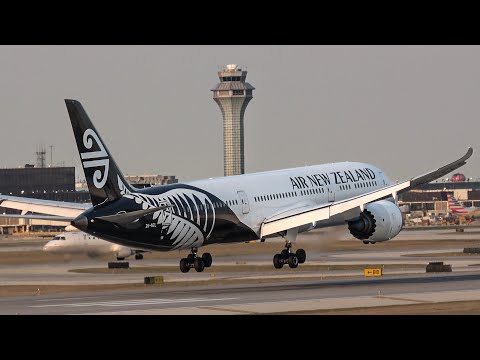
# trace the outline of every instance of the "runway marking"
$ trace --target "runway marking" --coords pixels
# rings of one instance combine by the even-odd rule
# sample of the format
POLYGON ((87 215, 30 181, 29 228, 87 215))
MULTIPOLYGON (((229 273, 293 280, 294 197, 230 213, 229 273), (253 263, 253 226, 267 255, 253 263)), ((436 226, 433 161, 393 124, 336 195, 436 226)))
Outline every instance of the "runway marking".
POLYGON ((248 314, 260 314, 262 313, 252 311, 236 309, 224 308, 215 307, 211 306, 199 306, 198 309, 202 309, 220 311, 225 311, 237 313, 248 314))
POLYGON ((402 301, 406 301, 422 303, 432 303, 432 301, 417 299, 419 300, 405 298, 399 297, 388 296, 380 295, 375 296, 378 298, 385 299, 398 300, 402 301))
POLYGON ((98 302, 72 303, 55 304, 37 305, 28 306, 33 308, 56 307, 89 307, 93 306, 110 307, 135 306, 156 305, 176 303, 200 302, 213 301, 220 301, 235 300, 239 298, 190 298, 186 299, 155 299, 133 300, 116 301, 98 302))

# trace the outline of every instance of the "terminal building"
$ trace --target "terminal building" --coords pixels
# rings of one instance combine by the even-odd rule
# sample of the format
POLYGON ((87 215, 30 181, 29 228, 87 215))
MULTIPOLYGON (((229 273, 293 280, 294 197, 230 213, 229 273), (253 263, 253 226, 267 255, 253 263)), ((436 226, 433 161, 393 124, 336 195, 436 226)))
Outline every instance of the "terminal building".
POLYGON ((451 194, 462 204, 467 207, 480 207, 480 179, 467 178, 462 174, 456 173, 450 179, 438 180, 431 183, 425 184, 417 188, 399 196, 399 205, 404 206, 405 212, 428 212, 437 215, 449 212, 447 198, 447 193, 451 194))

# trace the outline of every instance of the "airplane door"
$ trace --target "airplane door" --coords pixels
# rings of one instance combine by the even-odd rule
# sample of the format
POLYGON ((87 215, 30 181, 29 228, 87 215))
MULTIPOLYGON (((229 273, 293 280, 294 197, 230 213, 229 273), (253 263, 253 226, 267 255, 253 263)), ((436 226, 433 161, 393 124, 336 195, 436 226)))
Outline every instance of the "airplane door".
POLYGON ((328 196, 328 201, 330 202, 334 202, 335 200, 335 194, 333 190, 333 187, 331 186, 327 186, 328 196))
POLYGON ((246 193, 243 191, 238 191, 237 193, 240 199, 242 206, 242 210, 243 214, 247 214, 250 211, 248 199, 246 193))

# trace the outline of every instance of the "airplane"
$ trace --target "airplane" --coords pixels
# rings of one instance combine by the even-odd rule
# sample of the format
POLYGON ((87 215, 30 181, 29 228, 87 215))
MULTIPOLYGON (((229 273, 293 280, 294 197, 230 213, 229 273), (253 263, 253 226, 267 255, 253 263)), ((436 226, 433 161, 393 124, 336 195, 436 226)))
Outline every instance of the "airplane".
POLYGON ((143 256, 144 250, 134 249, 106 241, 86 233, 77 230, 75 231, 67 231, 57 235, 43 246, 43 251, 55 254, 71 255, 78 254, 85 254, 92 257, 104 255, 114 254, 119 261, 123 260, 128 257, 134 255, 136 260, 142 260, 143 256))
MULTIPOLYGON (((198 250, 201 246, 259 240, 263 242, 267 239, 282 236, 286 242, 283 250, 273 256, 273 266, 280 270, 286 263, 291 269, 306 261, 305 249, 292 250, 298 234, 315 229, 347 224, 351 235, 365 243, 373 243, 387 241, 398 235, 402 228, 402 216, 397 204, 397 195, 442 177, 464 165, 474 152, 469 148, 464 156, 442 167, 402 182, 392 183, 382 170, 370 164, 358 162, 340 162, 216 178, 137 189, 126 182, 123 175, 80 102, 66 98, 65 101, 90 194, 92 206, 85 210, 76 208, 72 209, 72 216, 62 217, 78 229, 87 233, 127 247, 153 251, 187 250, 190 254, 179 261, 180 271, 185 273, 194 268, 198 273, 212 265, 212 255, 207 252, 199 255, 198 250)), ((10 201, 10 206, 17 206, 14 199, 2 198, 10 201)))
POLYGON ((472 217, 473 216, 479 216, 480 214, 480 208, 473 207, 466 207, 461 204, 460 203, 452 194, 448 193, 447 194, 448 204, 451 211, 453 215, 460 215, 472 217))

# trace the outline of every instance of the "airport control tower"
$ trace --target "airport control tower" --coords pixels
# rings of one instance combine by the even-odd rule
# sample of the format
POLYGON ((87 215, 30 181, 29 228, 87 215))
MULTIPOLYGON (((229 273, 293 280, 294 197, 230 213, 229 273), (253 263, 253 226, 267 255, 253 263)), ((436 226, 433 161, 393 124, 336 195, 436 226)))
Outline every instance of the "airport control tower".
POLYGON ((224 176, 244 174, 245 169, 244 160, 244 112, 249 102, 253 96, 252 94, 254 87, 245 81, 247 75, 247 71, 243 70, 236 65, 232 64, 227 66, 222 70, 217 73, 221 82, 212 89, 214 99, 219 106, 223 116, 224 144, 224 176))

